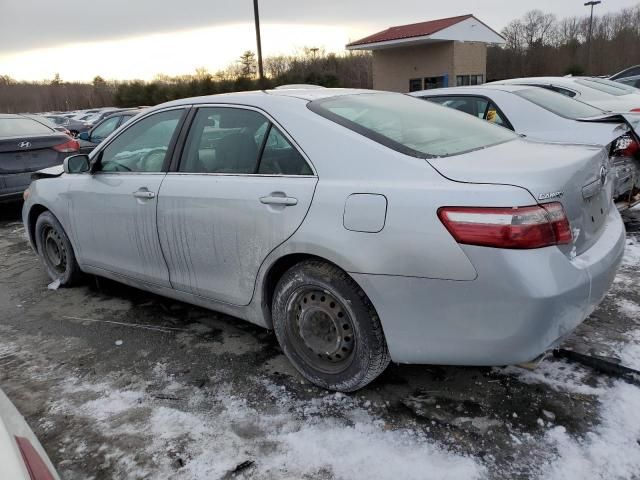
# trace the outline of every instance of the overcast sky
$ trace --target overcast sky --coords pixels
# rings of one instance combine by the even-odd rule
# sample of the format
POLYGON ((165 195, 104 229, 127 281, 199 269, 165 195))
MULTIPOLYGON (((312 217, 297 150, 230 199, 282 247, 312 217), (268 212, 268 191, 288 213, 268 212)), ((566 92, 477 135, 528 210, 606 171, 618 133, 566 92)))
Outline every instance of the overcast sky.
MULTIPOLYGON (((57 71, 65 80, 88 80, 99 74, 108 78, 151 78, 158 73, 176 74, 193 72, 196 67, 203 66, 215 71, 235 60, 246 49, 255 49, 252 0, 112 0, 99 2, 76 0, 0 0, 0 73, 20 79, 36 79, 51 78, 57 71)), ((561 17, 589 13, 582 0, 450 0, 443 2, 417 0, 260 0, 264 54, 291 53, 305 46, 319 46, 333 51, 341 50, 346 43, 390 26, 472 13, 499 32, 511 20, 536 7, 561 17)), ((603 0, 603 4, 596 7, 598 14, 638 4, 640 0, 603 0)))

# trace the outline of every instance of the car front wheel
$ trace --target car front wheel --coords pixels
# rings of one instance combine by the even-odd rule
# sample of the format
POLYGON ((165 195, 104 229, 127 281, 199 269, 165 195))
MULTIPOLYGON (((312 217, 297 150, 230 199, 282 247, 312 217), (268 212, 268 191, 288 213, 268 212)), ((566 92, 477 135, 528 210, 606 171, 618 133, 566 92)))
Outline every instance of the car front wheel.
POLYGON ((367 296, 345 272, 330 264, 321 261, 309 260, 295 265, 283 275, 276 287, 272 308, 275 333, 284 352, 296 369, 310 382, 327 389, 348 392, 357 390, 368 384, 384 371, 390 360, 389 354, 379 318, 367 296))
POLYGON ((47 211, 41 214, 36 221, 35 232, 35 239, 38 252, 44 264, 48 274, 52 280, 60 282, 60 286, 69 286, 79 279, 81 272, 78 265, 69 239, 62 226, 54 215, 51 212, 47 211))

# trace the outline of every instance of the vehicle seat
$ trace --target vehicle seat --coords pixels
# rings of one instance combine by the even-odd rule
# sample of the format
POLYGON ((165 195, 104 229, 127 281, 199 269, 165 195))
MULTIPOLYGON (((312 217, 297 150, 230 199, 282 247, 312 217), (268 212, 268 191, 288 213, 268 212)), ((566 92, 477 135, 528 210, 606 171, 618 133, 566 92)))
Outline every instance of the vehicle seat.
POLYGON ((258 153, 258 148, 252 135, 248 133, 240 132, 236 132, 228 135, 220 139, 216 147, 216 162, 222 173, 253 173, 256 165, 258 153))

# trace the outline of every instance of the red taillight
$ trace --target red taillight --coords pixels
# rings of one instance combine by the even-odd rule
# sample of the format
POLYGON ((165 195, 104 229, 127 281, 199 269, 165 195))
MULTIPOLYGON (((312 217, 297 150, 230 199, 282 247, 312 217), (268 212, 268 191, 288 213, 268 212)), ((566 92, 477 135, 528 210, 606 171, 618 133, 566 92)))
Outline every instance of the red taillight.
POLYGON ((635 138, 630 133, 626 133, 615 140, 612 145, 610 155, 612 157, 633 157, 640 153, 640 146, 635 138))
POLYGON ((631 112, 640 112, 640 108, 635 108, 631 110, 629 111, 631 112))
POLYGON ((29 473, 31 480, 55 480, 54 477, 49 470, 45 462, 38 453, 29 440, 23 437, 16 436, 15 439, 22 455, 23 461, 29 473))
POLYGON ((509 208, 479 207, 443 207, 438 210, 438 216, 448 230, 458 243, 508 249, 531 249, 570 243, 572 239, 571 229, 561 203, 555 202, 539 206, 533 206, 509 208))
POLYGON ((53 146, 52 148, 57 151, 63 153, 69 153, 78 151, 80 148, 79 142, 73 139, 69 139, 67 142, 53 146))

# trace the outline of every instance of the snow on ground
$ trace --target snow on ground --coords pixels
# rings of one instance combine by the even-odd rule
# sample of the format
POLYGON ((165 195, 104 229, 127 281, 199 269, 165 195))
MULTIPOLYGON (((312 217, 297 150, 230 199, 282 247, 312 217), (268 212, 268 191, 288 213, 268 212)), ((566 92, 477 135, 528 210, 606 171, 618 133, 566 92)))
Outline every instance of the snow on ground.
MULTIPOLYGON (((541 478, 550 479, 601 479, 606 480, 639 478, 640 470, 640 387, 620 381, 616 381, 599 396, 601 407, 601 423, 582 438, 571 438, 563 427, 557 426, 547 433, 545 440, 556 446, 559 456, 544 467, 541 478)), ((620 353, 621 358, 629 360, 629 366, 640 368, 640 332, 634 332, 635 341, 630 342, 620 353)))
MULTIPOLYGON (((212 399, 195 387, 179 384, 163 376, 163 367, 158 365, 155 379, 133 381, 134 389, 117 389, 111 383, 88 384, 81 379, 69 379, 65 386, 65 394, 52 407, 52 413, 87 417, 106 436, 143 436, 144 447, 154 466, 147 471, 138 470, 140 477, 151 474, 160 478, 198 479, 223 477, 245 461, 252 461, 250 478, 299 479, 306 476, 353 479, 391 478, 414 479, 477 479, 485 476, 487 470, 472 458, 446 450, 425 436, 408 429, 394 431, 346 395, 332 394, 314 400, 296 400, 283 388, 263 380, 251 379, 264 387, 266 394, 265 403, 272 411, 262 411, 234 394, 230 385, 222 381, 217 381, 212 399), (189 398, 195 412, 186 412, 157 400, 148 390, 154 384, 165 383, 176 397, 189 398), (177 471, 169 459, 180 456, 185 465, 177 471), (326 409, 340 411, 338 416, 326 416, 326 409)), ((120 456, 121 472, 132 478, 131 466, 139 462, 140 452, 114 452, 120 456)))

